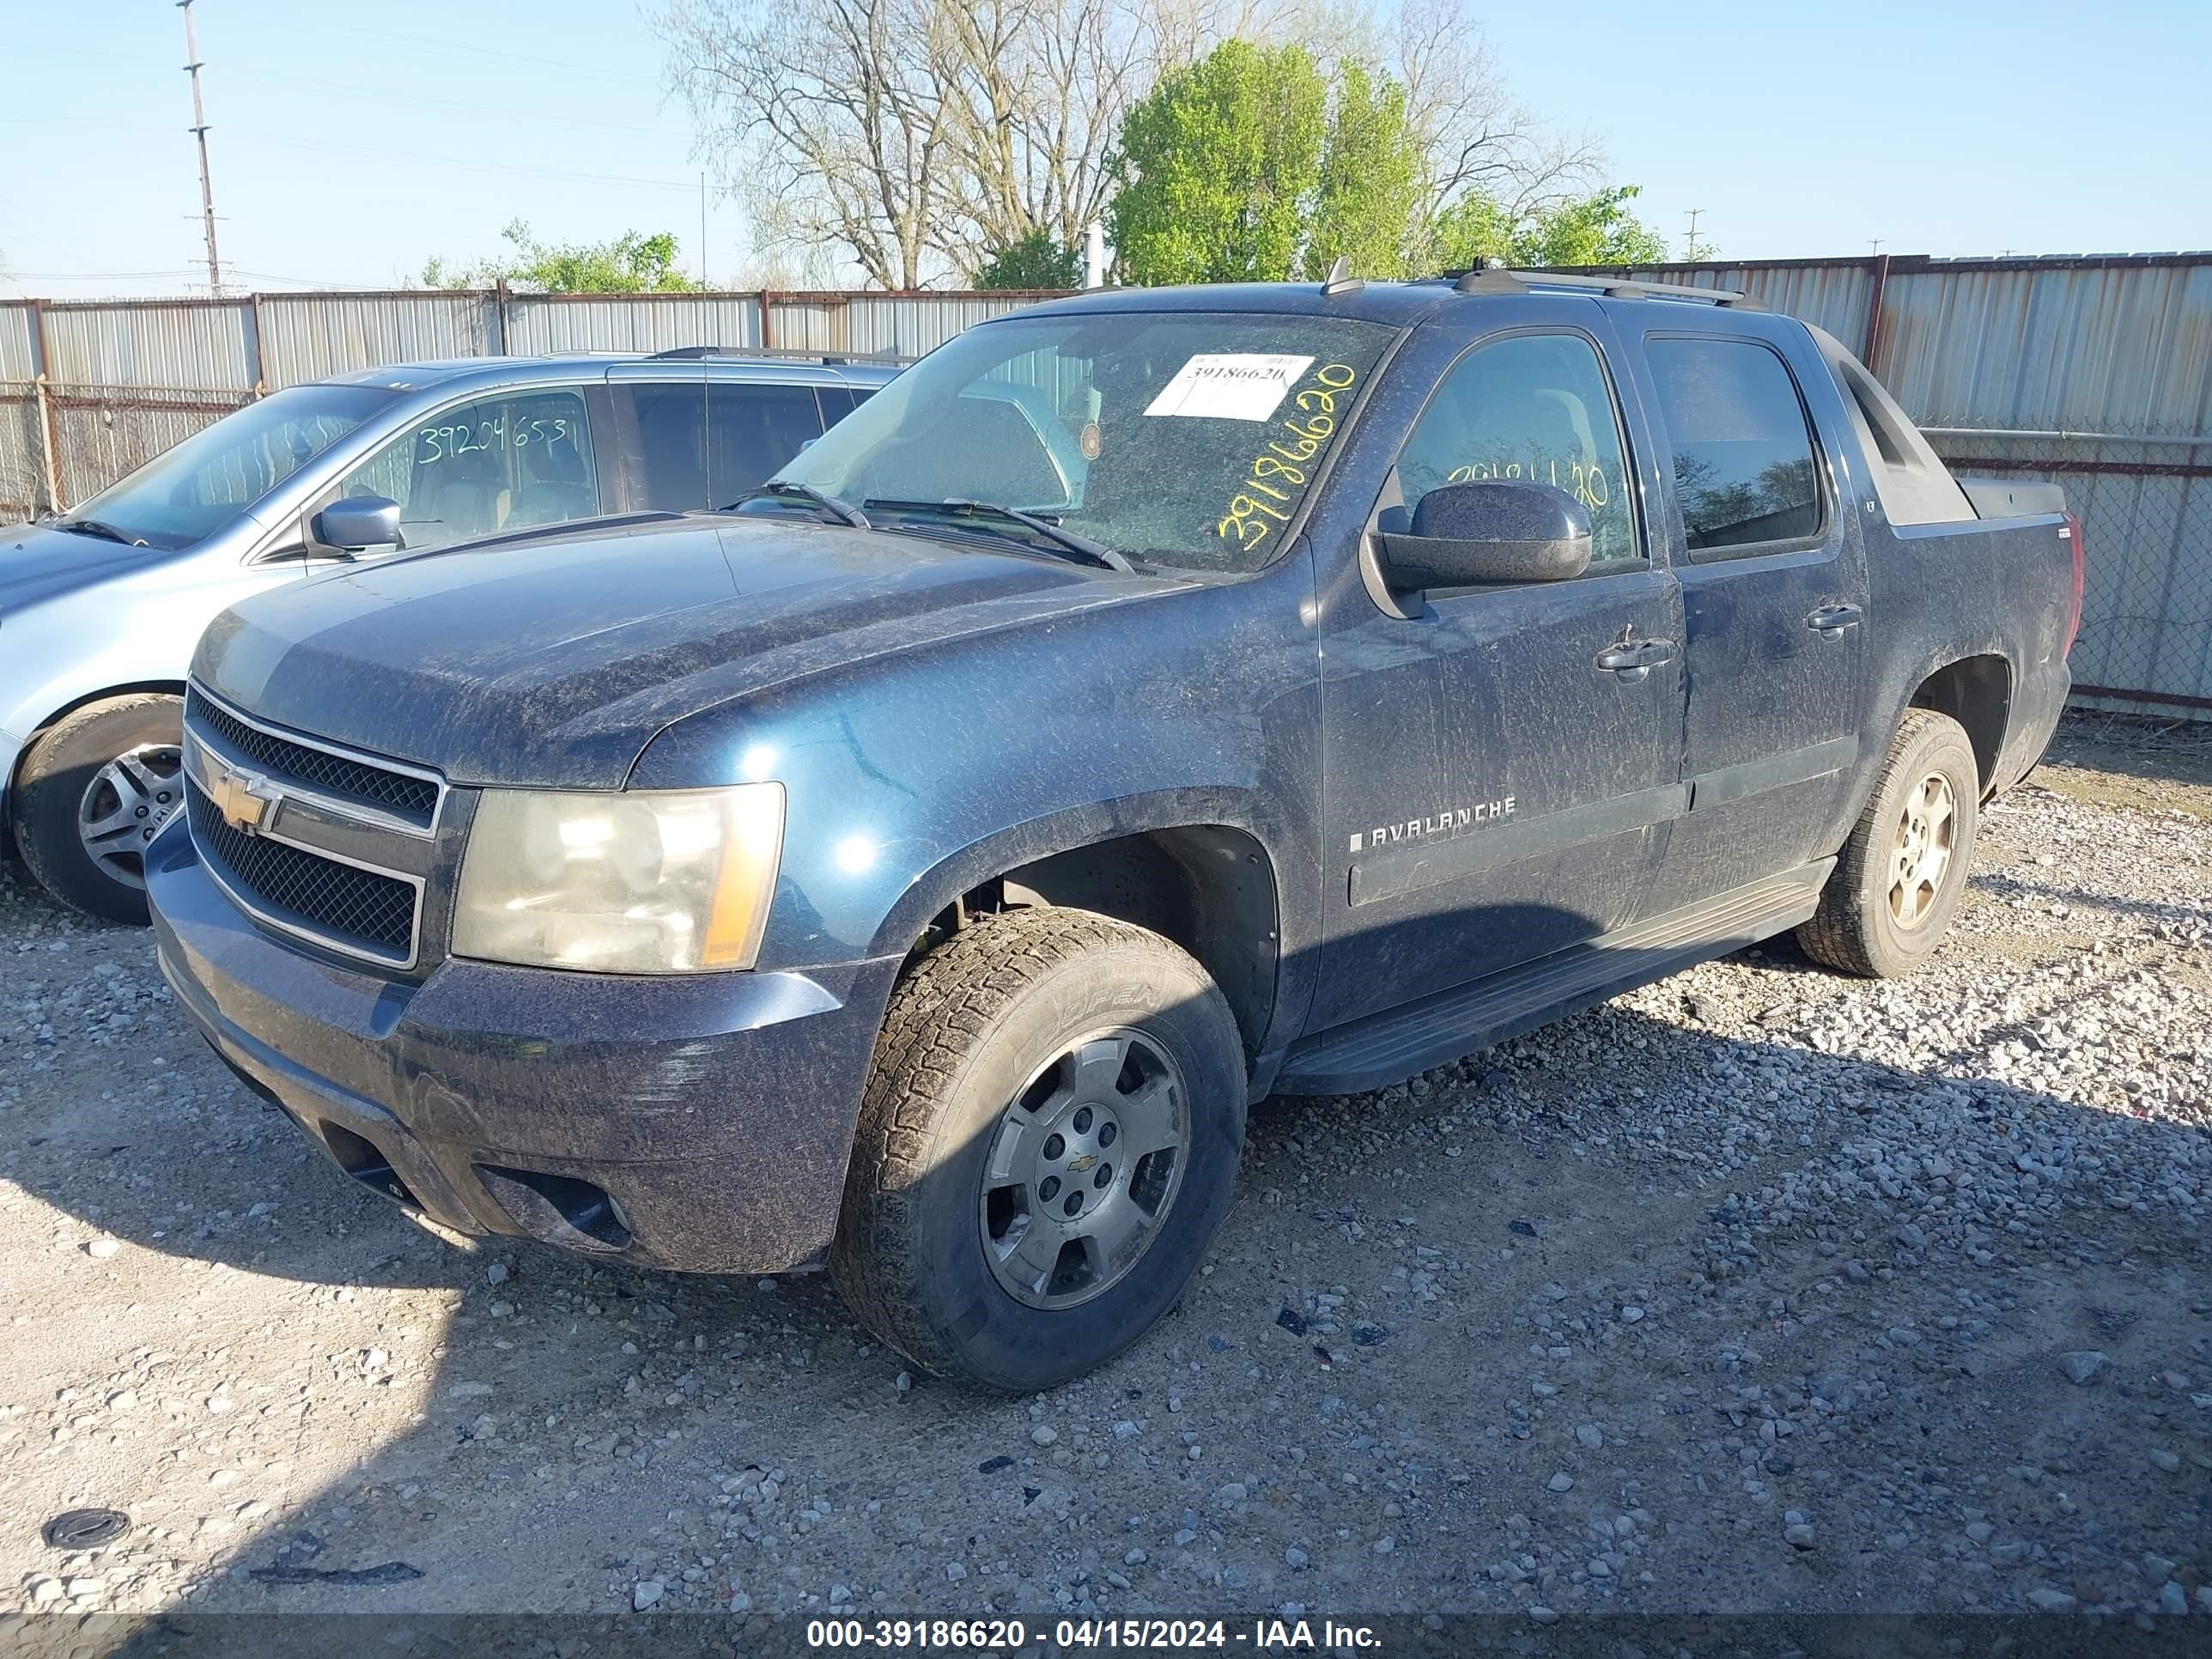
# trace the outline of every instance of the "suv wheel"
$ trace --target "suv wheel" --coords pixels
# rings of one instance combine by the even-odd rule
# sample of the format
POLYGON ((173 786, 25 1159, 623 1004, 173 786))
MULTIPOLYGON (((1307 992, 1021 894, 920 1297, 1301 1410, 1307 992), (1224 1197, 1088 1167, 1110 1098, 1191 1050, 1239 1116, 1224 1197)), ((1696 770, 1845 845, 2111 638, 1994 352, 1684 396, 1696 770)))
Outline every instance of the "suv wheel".
POLYGON ((181 698, 149 692, 107 699, 76 708, 32 745, 21 765, 13 815, 19 848, 32 873, 53 895, 90 915, 143 925, 148 919, 143 854, 155 833, 182 807, 181 698))
POLYGON ((1800 944, 1817 960, 1847 973, 1887 978, 1909 973, 1935 950, 1949 925, 1966 879, 1978 823, 1979 775, 1967 733, 1954 719, 1930 710, 1914 708, 1901 721, 1869 799, 1826 884, 1815 916, 1799 929, 1800 944))
POLYGON ((982 918, 921 962, 893 994, 864 1102, 830 1267, 841 1291, 871 1331, 922 1369, 1018 1392, 1049 1387, 1094 1368, 1133 1342, 1175 1304, 1228 1209, 1243 1137, 1247 1076, 1238 1030, 1221 994, 1202 967, 1168 939, 1129 924, 1081 910, 1045 908, 982 918))

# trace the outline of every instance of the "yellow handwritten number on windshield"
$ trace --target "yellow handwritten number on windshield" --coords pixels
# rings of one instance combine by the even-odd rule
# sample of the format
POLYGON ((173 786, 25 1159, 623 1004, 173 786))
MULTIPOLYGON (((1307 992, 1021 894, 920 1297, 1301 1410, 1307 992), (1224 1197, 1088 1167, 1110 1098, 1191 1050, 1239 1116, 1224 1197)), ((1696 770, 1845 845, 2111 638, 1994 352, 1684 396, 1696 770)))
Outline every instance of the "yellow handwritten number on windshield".
POLYGON ((1216 531, 1218 537, 1249 549, 1263 542, 1277 524, 1286 523, 1297 498, 1295 492, 1307 483, 1310 475, 1306 464, 1317 456, 1334 430, 1338 396, 1353 386, 1357 371, 1343 363, 1330 363, 1314 372, 1314 384, 1299 391, 1292 401, 1299 412, 1276 423, 1289 440, 1273 436, 1252 462, 1239 492, 1232 496, 1216 531))

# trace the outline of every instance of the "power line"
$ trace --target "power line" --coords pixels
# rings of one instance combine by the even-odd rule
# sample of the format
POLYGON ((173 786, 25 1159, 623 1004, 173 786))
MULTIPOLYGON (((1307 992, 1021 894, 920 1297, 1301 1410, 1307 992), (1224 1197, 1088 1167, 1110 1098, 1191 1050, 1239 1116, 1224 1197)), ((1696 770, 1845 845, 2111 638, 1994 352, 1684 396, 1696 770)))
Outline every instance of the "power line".
MULTIPOLYGON (((249 126, 231 129, 243 138, 255 139, 290 150, 306 150, 417 162, 446 167, 485 170, 691 192, 698 189, 696 180, 678 181, 455 158, 449 155, 322 143, 300 139, 291 132, 260 134, 249 126)), ((113 131, 118 124, 93 118, 0 115, 0 124, 55 125, 94 126, 113 131)))
POLYGON ((442 99, 419 94, 393 91, 380 88, 306 76, 248 70, 233 70, 234 76, 276 85, 314 87, 374 99, 382 103, 402 103, 424 107, 459 111, 482 118, 669 138, 684 136, 672 129, 586 119, 547 110, 526 111, 466 100, 442 99))
POLYGON ((356 27, 341 27, 333 31, 355 36, 430 48, 443 53, 465 55, 493 61, 562 69, 602 80, 649 86, 659 83, 653 77, 607 70, 604 66, 511 52, 467 43, 356 27))
POLYGON ((197 138, 206 248, 207 270, 211 295, 219 297, 222 291, 206 134, 209 130, 204 111, 200 72, 203 66, 197 52, 191 8, 194 0, 174 0, 183 14, 189 61, 185 67, 191 79, 195 125, 190 129, 197 138))
POLYGON ((388 161, 410 161, 448 168, 460 168, 544 176, 560 179, 691 192, 698 187, 694 180, 678 181, 590 173, 476 160, 454 159, 449 155, 375 148, 336 145, 299 140, 286 135, 270 139, 289 149, 366 156, 388 161))

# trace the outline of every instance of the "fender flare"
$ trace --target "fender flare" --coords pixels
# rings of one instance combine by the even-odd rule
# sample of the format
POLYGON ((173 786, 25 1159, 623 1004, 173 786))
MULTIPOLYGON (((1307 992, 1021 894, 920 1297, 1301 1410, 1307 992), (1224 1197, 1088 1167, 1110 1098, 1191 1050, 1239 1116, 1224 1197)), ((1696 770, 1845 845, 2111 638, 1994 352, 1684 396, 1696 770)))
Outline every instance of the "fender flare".
POLYGON ((1285 920, 1294 913, 1283 888, 1287 835, 1249 792, 1231 787, 1195 787, 1168 789, 1061 808, 1003 827, 953 852, 915 875, 879 925, 867 952, 872 958, 903 951, 957 897, 1008 870, 1097 842, 1150 831, 1216 824, 1246 833, 1257 842, 1273 866, 1278 917, 1285 920))

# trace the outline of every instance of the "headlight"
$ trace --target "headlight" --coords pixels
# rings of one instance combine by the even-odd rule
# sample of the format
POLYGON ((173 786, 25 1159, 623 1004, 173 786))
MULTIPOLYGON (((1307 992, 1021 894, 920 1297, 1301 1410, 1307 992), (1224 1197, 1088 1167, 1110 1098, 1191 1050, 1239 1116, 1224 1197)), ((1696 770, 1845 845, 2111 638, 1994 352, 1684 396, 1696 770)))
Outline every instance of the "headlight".
POLYGON ((481 797, 464 859, 453 921, 453 953, 515 963, 619 973, 672 973, 750 967, 756 958, 778 868, 786 799, 781 782, 756 782, 727 788, 652 793, 587 793, 487 790, 481 797))

